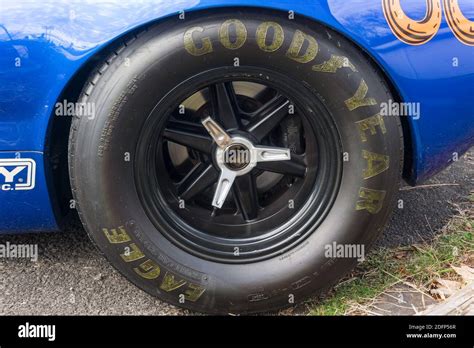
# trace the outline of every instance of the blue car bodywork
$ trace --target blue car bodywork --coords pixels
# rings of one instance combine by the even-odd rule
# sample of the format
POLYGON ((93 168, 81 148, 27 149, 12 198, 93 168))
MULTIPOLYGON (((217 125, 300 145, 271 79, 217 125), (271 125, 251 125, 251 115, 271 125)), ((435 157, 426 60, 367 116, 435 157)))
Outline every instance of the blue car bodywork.
MULTIPOLYGON (((14 1, 4 0, 0 5, 0 166, 11 172, 13 168, 8 166, 8 159, 32 159, 35 166, 19 172, 14 183, 0 176, 0 231, 7 233, 24 231, 57 229, 60 213, 57 207, 60 193, 56 189, 57 173, 53 175, 54 160, 51 154, 51 140, 57 130, 54 106, 62 97, 65 90, 81 81, 80 76, 87 72, 95 57, 106 52, 110 44, 125 34, 152 23, 193 11, 208 11, 214 8, 233 7, 256 7, 263 12, 265 8, 286 12, 293 11, 296 17, 303 16, 322 23, 345 36, 362 48, 384 74, 401 101, 419 103, 421 108, 419 117, 407 117, 403 120, 406 152, 404 177, 410 184, 417 184, 447 166, 453 159, 474 144, 474 47, 461 41, 455 36, 444 15, 436 34, 422 45, 408 44, 397 38, 388 23, 381 0, 273 0, 266 2, 251 0, 151 0, 147 1, 87 2, 56 0, 36 2, 24 0, 14 1)), ((430 0, 402 0, 403 11, 411 18, 419 21, 425 17, 430 0)), ((470 0, 459 0, 459 5, 466 19, 474 21, 474 3, 470 0)), ((445 0, 444 5, 452 0, 445 0)))

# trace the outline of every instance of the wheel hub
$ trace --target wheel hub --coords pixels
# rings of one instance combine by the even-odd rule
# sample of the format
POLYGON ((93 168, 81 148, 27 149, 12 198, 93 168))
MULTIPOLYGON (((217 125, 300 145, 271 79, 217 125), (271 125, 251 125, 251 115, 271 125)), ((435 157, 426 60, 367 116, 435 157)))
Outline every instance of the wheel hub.
POLYGON ((229 146, 225 149, 224 154, 224 165, 229 169, 234 171, 239 172, 246 168, 250 163, 250 152, 248 148, 242 144, 236 143, 229 146))
POLYGON ((201 122, 218 146, 215 152, 216 163, 220 170, 220 173, 212 204, 215 208, 221 208, 224 203, 236 177, 248 174, 259 162, 273 162, 291 160, 291 153, 289 149, 285 148, 262 146, 256 146, 249 140, 241 136, 231 136, 215 121, 210 117, 208 117, 201 122))

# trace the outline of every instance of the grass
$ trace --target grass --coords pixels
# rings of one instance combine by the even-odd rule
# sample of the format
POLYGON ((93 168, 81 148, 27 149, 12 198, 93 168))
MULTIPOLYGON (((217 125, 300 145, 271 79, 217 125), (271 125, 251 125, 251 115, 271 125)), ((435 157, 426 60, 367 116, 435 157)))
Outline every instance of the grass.
MULTIPOLYGON (((317 304, 309 304, 309 315, 344 315, 352 306, 370 301, 395 284, 403 283, 419 289, 424 292, 428 292, 428 287, 434 279, 440 278, 449 279, 458 279, 458 276, 451 267, 464 263, 472 266, 474 262, 474 209, 470 210, 462 210, 444 227, 444 231, 429 243, 391 249, 383 249, 372 252, 367 258, 350 276, 345 278, 327 297, 317 304)), ((474 203, 474 194, 470 194, 469 200, 474 203)))
POLYGON ((471 202, 474 202, 474 192, 472 193, 468 196, 468 200, 471 202))

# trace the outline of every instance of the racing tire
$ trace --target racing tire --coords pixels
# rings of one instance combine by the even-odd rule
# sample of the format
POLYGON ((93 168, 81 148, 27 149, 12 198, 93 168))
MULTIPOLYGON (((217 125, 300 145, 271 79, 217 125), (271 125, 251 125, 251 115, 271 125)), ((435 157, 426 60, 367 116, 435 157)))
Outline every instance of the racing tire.
MULTIPOLYGON (((169 303, 195 311, 218 314, 263 312, 284 308, 327 290, 355 266, 384 228, 396 198, 402 164, 403 142, 399 117, 380 116, 380 105, 395 99, 383 77, 362 50, 333 30, 303 18, 289 19, 285 13, 227 9, 204 15, 186 14, 186 20, 170 20, 151 26, 125 38, 89 78, 78 102, 94 104, 94 117, 75 117, 71 127, 69 146, 69 168, 72 191, 81 220, 91 238, 112 265, 139 288, 169 303), (259 162, 247 173, 238 176, 219 207, 213 205, 222 164, 215 161, 220 148, 202 123, 205 118, 213 119, 232 139, 244 139, 246 145, 287 149, 291 154, 291 160, 259 162)), ((250 162, 225 160, 226 168, 241 173, 250 162)))

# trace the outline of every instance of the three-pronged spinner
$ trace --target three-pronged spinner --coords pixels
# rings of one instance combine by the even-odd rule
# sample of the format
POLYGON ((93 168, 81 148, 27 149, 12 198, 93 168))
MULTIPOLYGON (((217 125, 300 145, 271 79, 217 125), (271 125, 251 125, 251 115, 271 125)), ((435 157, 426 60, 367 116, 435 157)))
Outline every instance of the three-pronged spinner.
POLYGON ((218 208, 222 207, 236 177, 244 175, 248 173, 260 162, 269 162, 291 160, 291 153, 289 149, 285 148, 261 146, 256 146, 248 139, 242 136, 231 136, 215 121, 210 117, 206 117, 202 123, 213 139, 217 146, 214 154, 217 165, 220 169, 220 173, 217 184, 212 203, 214 207, 218 208))

